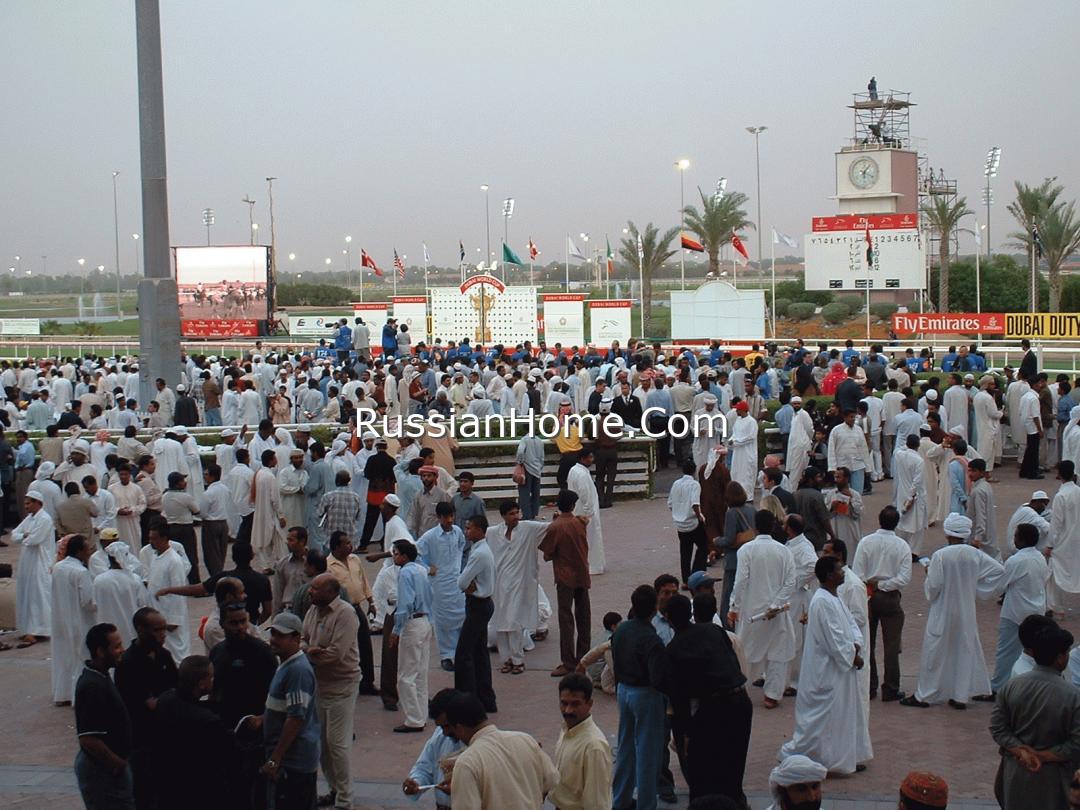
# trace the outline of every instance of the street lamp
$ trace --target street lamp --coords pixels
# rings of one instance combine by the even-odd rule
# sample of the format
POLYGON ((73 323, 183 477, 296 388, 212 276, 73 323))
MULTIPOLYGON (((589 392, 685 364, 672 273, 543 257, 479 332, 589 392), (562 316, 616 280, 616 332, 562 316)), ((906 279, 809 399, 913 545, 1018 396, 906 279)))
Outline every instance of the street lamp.
MULTIPOLYGON (((679 217, 680 245, 681 243, 681 235, 684 218, 683 212, 685 207, 684 194, 684 182, 685 172, 690 166, 690 161, 684 158, 676 161, 673 165, 679 170, 680 176, 680 200, 679 217)), ((680 269, 681 289, 685 290, 685 280, 684 251, 680 248, 679 252, 680 260, 680 269)))
MULTIPOLYGON (((86 261, 84 257, 77 259, 77 263, 80 267, 80 276, 81 294, 85 292, 85 277, 81 271, 84 266, 86 261)), ((15 268, 9 268, 13 270, 15 268)))
POLYGON ((344 240, 346 244, 346 250, 344 251, 346 255, 346 285, 347 287, 351 286, 351 243, 352 239, 351 235, 346 235, 344 240))
POLYGON ((114 231, 115 263, 117 275, 117 297, 116 301, 117 313, 117 318, 121 318, 120 301, 120 278, 121 270, 119 260, 118 210, 117 179, 119 171, 112 171, 113 186, 114 208, 114 231))
POLYGON ((140 239, 140 235, 137 233, 133 233, 132 236, 135 246, 136 270, 136 276, 140 275, 140 261, 138 240, 140 239))
POLYGON ((990 208, 993 200, 990 182, 992 178, 996 176, 999 167, 1002 149, 995 145, 988 152, 984 167, 984 174, 986 178, 986 184, 984 192, 984 201, 986 208, 986 230, 987 240, 986 249, 988 260, 991 256, 990 208))
POLYGON ((294 261, 296 257, 296 253, 289 253, 288 257, 290 261, 294 261))
MULTIPOLYGON (((759 138, 760 134, 766 130, 767 125, 746 127, 746 131, 754 136, 755 144, 756 181, 757 193, 757 233, 759 272, 762 268, 762 234, 763 226, 762 221, 761 184, 759 138)), ((775 308, 775 299, 772 303, 773 308, 775 308)))
POLYGON ((251 199, 249 193, 241 200, 249 206, 249 231, 250 245, 254 245, 255 231, 253 217, 253 208, 256 200, 251 199))
POLYGON ((251 244, 254 245, 258 232, 259 227, 258 223, 251 223, 251 244))
POLYGON ((215 222, 214 210, 210 208, 205 208, 202 213, 203 215, 203 224, 206 228, 207 232, 207 246, 210 246, 211 242, 211 236, 210 232, 211 226, 213 226, 215 222))
POLYGON ((489 202, 489 185, 485 183, 480 186, 480 188, 485 194, 485 219, 486 241, 486 251, 488 256, 491 257, 490 238, 490 225, 489 202))

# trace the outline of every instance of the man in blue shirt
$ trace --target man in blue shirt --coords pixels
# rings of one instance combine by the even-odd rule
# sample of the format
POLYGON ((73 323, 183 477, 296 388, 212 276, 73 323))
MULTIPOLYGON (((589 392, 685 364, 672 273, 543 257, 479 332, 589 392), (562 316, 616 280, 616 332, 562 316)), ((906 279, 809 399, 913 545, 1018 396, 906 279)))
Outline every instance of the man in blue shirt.
POLYGON ((430 617, 432 608, 432 590, 429 580, 429 571, 417 562, 418 548, 409 540, 396 540, 392 547, 392 557, 394 564, 400 567, 394 625, 389 645, 398 648, 398 670, 397 685, 400 705, 405 715, 405 722, 392 730, 398 733, 420 732, 425 728, 428 705, 428 672, 431 642, 433 633, 430 617))
POLYGON ((489 622, 494 612, 492 597, 495 581, 495 559, 485 537, 489 523, 482 511, 468 518, 465 529, 465 537, 470 545, 468 558, 457 580, 458 588, 465 593, 465 616, 457 642, 454 660, 454 681, 456 690, 476 694, 487 712, 497 712, 496 696, 492 686, 490 656, 487 647, 489 622))
POLYGON ((382 327, 381 342, 384 355, 387 358, 396 356, 397 352, 397 327, 395 318, 388 318, 386 324, 382 327))
POLYGON ((270 646, 281 662, 271 682, 262 721, 263 735, 268 757, 260 772, 270 783, 274 798, 273 806, 282 810, 298 810, 314 806, 316 798, 316 779, 320 754, 320 729, 315 703, 316 682, 313 668, 301 648, 302 621, 295 614, 284 612, 277 616, 270 628, 270 646))
POLYGON ((845 349, 842 353, 842 359, 845 366, 849 366, 851 364, 851 360, 856 357, 860 357, 860 351, 853 349, 853 342, 850 338, 845 341, 845 349))
POLYGON ((352 348, 352 330, 347 324, 347 319, 343 317, 335 328, 334 334, 335 348, 337 352, 338 361, 343 364, 348 361, 350 352, 352 348))

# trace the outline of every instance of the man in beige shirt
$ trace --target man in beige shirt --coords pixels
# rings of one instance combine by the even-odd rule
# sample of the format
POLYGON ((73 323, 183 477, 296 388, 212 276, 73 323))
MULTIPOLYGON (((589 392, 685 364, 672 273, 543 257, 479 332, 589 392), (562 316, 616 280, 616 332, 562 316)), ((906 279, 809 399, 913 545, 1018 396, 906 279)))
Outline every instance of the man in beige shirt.
POLYGON ((455 810, 483 810, 487 808, 510 808, 525 810, 542 808, 546 794, 559 783, 559 774, 551 760, 532 736, 521 732, 500 730, 490 722, 478 698, 472 693, 461 693, 452 700, 441 717, 436 719, 445 734, 466 744, 466 749, 460 753, 453 764, 449 788, 455 810))
POLYGON ((555 766, 559 773, 559 783, 548 796, 549 801, 561 810, 606 810, 612 806, 612 756, 610 744, 591 716, 593 687, 591 679, 586 675, 574 672, 561 678, 558 688, 560 709, 564 722, 555 750, 555 766))
POLYGON ((83 495, 78 483, 71 481, 64 486, 65 498, 56 504, 56 527, 58 534, 62 537, 69 534, 83 535, 89 543, 93 541, 93 518, 98 516, 98 511, 91 500, 83 495))
POLYGON ((355 607, 359 621, 359 639, 360 663, 362 676, 358 693, 366 695, 376 695, 380 693, 374 683, 374 665, 368 617, 375 614, 373 594, 360 558, 352 552, 352 545, 349 535, 341 531, 335 531, 330 535, 329 546, 330 553, 327 557, 327 570, 342 586, 344 599, 355 607))
POLYGON ((332 574, 324 573, 312 580, 309 590, 311 605, 304 619, 302 637, 307 655, 315 671, 317 691, 317 709, 321 733, 320 763, 330 790, 329 797, 320 797, 319 805, 328 804, 341 808, 351 808, 350 789, 351 782, 349 757, 352 741, 354 712, 360 675, 359 654, 357 639, 359 619, 352 605, 341 599, 341 584, 332 574))

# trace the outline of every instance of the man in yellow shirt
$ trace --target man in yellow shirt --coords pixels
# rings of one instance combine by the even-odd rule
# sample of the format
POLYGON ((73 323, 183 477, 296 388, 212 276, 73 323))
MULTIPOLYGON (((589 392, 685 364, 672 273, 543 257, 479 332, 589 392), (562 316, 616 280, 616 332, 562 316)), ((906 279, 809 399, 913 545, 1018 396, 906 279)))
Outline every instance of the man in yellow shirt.
POLYGON ((593 684, 589 676, 574 672, 562 678, 558 685, 559 703, 564 722, 555 751, 555 766, 559 773, 559 782, 547 799, 560 810, 606 810, 612 806, 612 754, 610 744, 591 716, 593 684))
POLYGON ((560 490, 566 489, 568 473, 578 461, 578 457, 582 449, 582 444, 580 434, 580 420, 572 418, 573 414, 571 398, 564 395, 560 402, 558 415, 559 429, 554 438, 554 442, 560 453, 560 461, 557 471, 557 482, 560 490))

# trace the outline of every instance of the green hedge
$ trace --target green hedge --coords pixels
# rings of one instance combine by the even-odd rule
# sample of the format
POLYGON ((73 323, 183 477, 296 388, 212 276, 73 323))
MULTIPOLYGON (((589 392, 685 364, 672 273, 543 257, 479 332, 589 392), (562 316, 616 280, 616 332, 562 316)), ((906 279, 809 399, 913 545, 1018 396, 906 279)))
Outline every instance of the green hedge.
POLYGON ((823 307, 821 313, 823 319, 826 323, 833 324, 837 324, 845 322, 851 317, 852 313, 847 304, 837 301, 823 307))
POLYGON ((813 317, 816 309, 816 304, 809 302, 797 302, 789 305, 787 309, 787 317, 797 321, 803 321, 813 317))
POLYGON ((872 314, 880 320, 887 321, 898 311, 898 307, 895 303, 881 302, 871 304, 870 310, 872 314))
POLYGON ((785 298, 777 298, 774 305, 774 314, 778 317, 785 317, 788 313, 789 308, 793 302, 791 299, 785 298))

